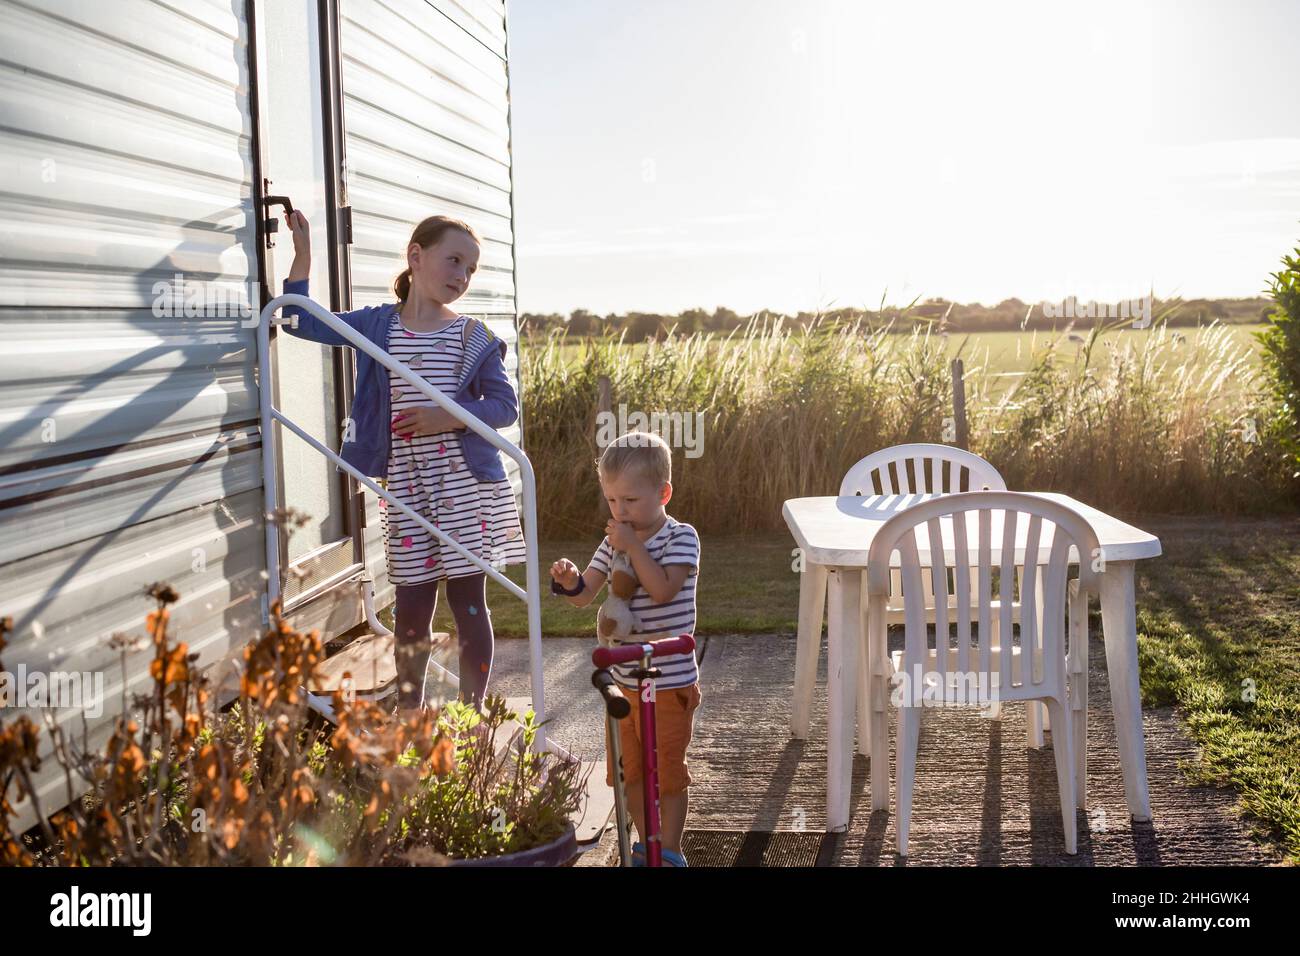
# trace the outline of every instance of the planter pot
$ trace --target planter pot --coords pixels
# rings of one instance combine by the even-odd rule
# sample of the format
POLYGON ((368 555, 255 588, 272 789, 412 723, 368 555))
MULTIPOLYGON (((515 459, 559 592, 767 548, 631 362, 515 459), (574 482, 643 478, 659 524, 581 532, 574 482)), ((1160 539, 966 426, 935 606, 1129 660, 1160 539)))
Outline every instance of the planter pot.
POLYGON ((464 860, 452 860, 449 865, 461 867, 557 867, 566 865, 578 855, 575 828, 571 825, 559 838, 546 844, 518 852, 483 858, 464 860))

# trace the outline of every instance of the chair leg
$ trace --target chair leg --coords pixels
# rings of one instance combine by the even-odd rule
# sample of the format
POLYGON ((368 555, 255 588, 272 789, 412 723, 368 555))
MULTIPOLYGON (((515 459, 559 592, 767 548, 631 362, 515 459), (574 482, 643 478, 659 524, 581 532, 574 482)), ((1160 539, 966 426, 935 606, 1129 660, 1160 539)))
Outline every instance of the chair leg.
POLYGON ((1071 715, 1075 765, 1075 786, 1076 802, 1079 809, 1086 809, 1087 775, 1087 721, 1089 701, 1088 595, 1080 593, 1076 581, 1071 581, 1069 600, 1069 653, 1067 657, 1069 684, 1069 700, 1071 715))
POLYGON ((809 734, 810 716, 820 650, 823 615, 828 593, 826 566, 808 563, 800 576, 800 595, 796 652, 795 681, 790 728, 792 737, 805 740, 809 734))
MULTIPOLYGON (((1072 855, 1077 852, 1077 835, 1076 802, 1074 790, 1074 780, 1073 733, 1062 733, 1053 737, 1053 746, 1061 805, 1066 853, 1072 855)), ((1069 727, 1066 712, 1061 700, 1049 699, 1044 702, 1058 727, 1069 727)))
POLYGON ((1026 703, 1027 713, 1027 746, 1034 749, 1041 749, 1045 744, 1043 722, 1043 714, 1044 710, 1040 702, 1029 699, 1026 703))
POLYGON ((896 790, 896 820, 898 853, 902 856, 908 855, 908 842, 922 707, 905 706, 898 709, 897 771, 896 790))
POLYGON ((889 715, 892 668, 888 658, 884 634, 886 627, 881 623, 877 628, 868 626, 867 636, 868 675, 872 685, 869 695, 869 724, 866 732, 870 735, 870 750, 871 808, 873 812, 889 809, 889 715))
POLYGON ((871 663, 865 646, 860 653, 858 662, 857 739, 857 753, 869 757, 872 751, 871 716, 871 695, 873 688, 871 681, 871 663))
MULTIPOLYGON (((996 613, 988 624, 993 633, 989 639, 996 648, 1002 648, 1002 625, 996 613)), ((1002 721, 1002 701, 999 697, 988 706, 987 715, 993 721, 1002 721)))
POLYGON ((889 740, 888 678, 877 673, 871 678, 874 682, 870 731, 871 738, 870 747, 873 755, 870 762, 872 811, 888 809, 889 793, 889 740))
MULTIPOLYGON (((1042 749, 1045 745, 1044 731, 1050 728, 1048 710, 1040 701, 1027 701, 1027 745, 1034 749, 1042 749)), ((1045 569, 1040 567, 1036 576, 1035 591, 1035 630, 1041 642, 1045 617, 1044 610, 1044 587, 1043 576, 1045 569)), ((1024 645, 1023 604, 1022 607, 1022 623, 1021 627, 1022 641, 1021 653, 1037 654, 1037 649, 1024 645)), ((1018 572, 1023 572, 1023 568, 1017 568, 1018 572)))

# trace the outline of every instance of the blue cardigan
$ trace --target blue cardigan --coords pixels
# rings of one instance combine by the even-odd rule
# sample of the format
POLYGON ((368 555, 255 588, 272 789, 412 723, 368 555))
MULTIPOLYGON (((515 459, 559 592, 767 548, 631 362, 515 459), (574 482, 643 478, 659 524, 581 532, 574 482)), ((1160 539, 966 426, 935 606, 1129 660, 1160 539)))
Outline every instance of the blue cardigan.
MULTIPOLYGON (((340 457, 366 476, 386 478, 391 444, 391 398, 388 369, 358 349, 355 398, 349 415, 354 427, 345 430, 340 457)), ((505 372, 506 343, 481 324, 471 335, 457 390, 451 398, 485 424, 495 429, 507 427, 518 419, 518 397, 505 372)), ((499 450, 468 428, 459 436, 469 470, 478 480, 498 480, 506 477, 499 450)), ((399 303, 386 303, 335 315, 387 352, 391 319, 399 303)), ((331 346, 351 346, 348 341, 300 307, 284 306, 282 314, 298 320, 296 330, 287 324, 279 326, 293 336, 331 346)), ((308 295, 309 279, 284 282, 284 293, 308 295)))

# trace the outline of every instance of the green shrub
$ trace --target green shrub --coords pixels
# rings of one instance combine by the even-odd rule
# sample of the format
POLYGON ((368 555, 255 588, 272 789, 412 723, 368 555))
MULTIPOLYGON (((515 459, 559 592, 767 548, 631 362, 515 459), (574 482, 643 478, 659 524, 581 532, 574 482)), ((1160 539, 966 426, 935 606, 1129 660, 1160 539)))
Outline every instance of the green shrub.
POLYGON ((1282 259, 1283 268, 1272 275, 1271 294, 1276 306, 1268 318, 1268 327, 1257 335, 1264 347, 1264 363, 1269 383, 1276 402, 1275 414, 1268 421, 1268 429, 1284 457, 1284 467, 1290 469, 1292 479, 1300 478, 1300 247, 1282 259))

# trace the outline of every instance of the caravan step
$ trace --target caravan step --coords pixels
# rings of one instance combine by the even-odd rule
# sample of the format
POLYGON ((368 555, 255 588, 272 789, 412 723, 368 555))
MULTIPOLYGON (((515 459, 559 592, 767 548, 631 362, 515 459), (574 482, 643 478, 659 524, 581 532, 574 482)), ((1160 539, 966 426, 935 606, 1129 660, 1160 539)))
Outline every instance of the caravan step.
MULTIPOLYGON (((317 666, 308 686, 311 693, 319 695, 331 695, 340 688, 345 674, 351 674, 354 692, 360 695, 373 694, 391 685, 396 679, 395 639, 393 635, 371 634, 358 637, 317 666)), ((434 632, 433 642, 449 640, 450 635, 445 632, 434 632)))
POLYGON ((583 770, 584 774, 591 768, 587 780, 587 798, 580 818, 575 821, 577 842, 582 850, 589 849, 597 843, 613 819, 615 810, 615 798, 613 789, 605 784, 607 765, 605 760, 584 762, 583 770))

